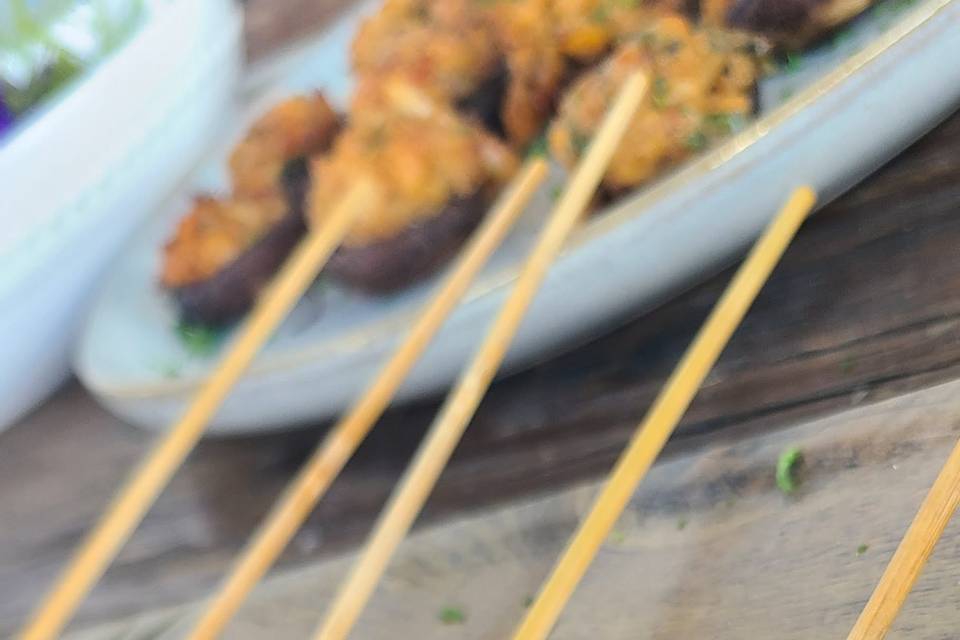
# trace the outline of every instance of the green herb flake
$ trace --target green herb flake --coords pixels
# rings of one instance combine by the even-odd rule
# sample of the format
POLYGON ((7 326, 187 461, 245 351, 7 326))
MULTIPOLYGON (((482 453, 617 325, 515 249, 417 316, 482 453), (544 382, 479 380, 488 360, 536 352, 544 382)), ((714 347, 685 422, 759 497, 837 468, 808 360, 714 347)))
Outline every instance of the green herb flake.
POLYGON ((571 132, 571 144, 575 152, 578 156, 582 155, 590 144, 590 136, 581 130, 574 128, 571 132))
POLYGON ((655 107, 660 108, 666 107, 669 95, 669 84, 666 78, 662 76, 657 76, 653 83, 651 98, 655 107))
POLYGON ((784 70, 789 73, 794 73, 800 70, 803 66, 803 57, 801 53, 797 52, 788 52, 785 56, 785 63, 783 67, 784 70))
POLYGON ((707 115, 704 122, 705 127, 714 135, 729 135, 737 132, 746 127, 747 120, 742 114, 717 112, 713 113, 707 115))
POLYGON ((523 602, 523 606, 525 609, 530 607, 533 603, 534 601, 534 597, 530 595, 526 596, 523 602))
POLYGON ((786 495, 790 495, 794 493, 798 486, 798 481, 795 475, 797 468, 803 461, 803 455, 799 447, 794 446, 787 449, 778 458, 775 475, 777 487, 786 495))
POLYGON ((200 325, 193 325, 181 322, 177 325, 176 332, 186 350, 194 355, 201 356, 206 356, 216 351, 222 338, 222 333, 213 328, 200 325))
POLYGON ((626 537, 623 531, 619 530, 613 530, 609 535, 608 539, 611 543, 616 544, 622 544, 625 540, 626 537))
POLYGON ((555 185, 551 190, 550 195, 552 201, 556 202, 560 198, 563 193, 563 187, 559 185, 555 185))
POLYGON ((549 153, 549 146, 546 134, 541 134, 530 144, 525 155, 529 158, 540 157, 548 157, 549 153))
POLYGON ((594 22, 599 23, 604 23, 610 18, 609 9, 605 5, 601 4, 595 8, 591 14, 591 18, 594 22))
POLYGON ((861 544, 857 547, 856 554, 857 556, 861 556, 865 554, 868 550, 869 549, 869 545, 865 544, 861 544))
POLYGON ((843 48, 852 41, 853 35, 853 30, 850 28, 846 28, 836 33, 833 38, 832 43, 833 47, 838 49, 843 48))
POLYGON ((679 531, 683 531, 686 527, 688 523, 687 519, 686 518, 682 518, 678 520, 677 525, 677 530, 679 531))
POLYGON ((443 624, 448 625, 463 624, 466 620, 466 616, 464 612, 460 607, 448 606, 443 608, 442 608, 438 614, 438 618, 443 624))
POLYGON ((874 14, 884 28, 889 28, 902 13, 914 5, 916 0, 890 0, 887 2, 882 2, 877 4, 874 9, 874 14))
POLYGON ((680 41, 671 40, 664 44, 663 51, 669 55, 673 55, 680 51, 683 45, 680 41))
POLYGON ((686 147, 691 150, 698 151, 704 149, 708 144, 708 139, 704 131, 698 130, 689 135, 684 141, 686 147))

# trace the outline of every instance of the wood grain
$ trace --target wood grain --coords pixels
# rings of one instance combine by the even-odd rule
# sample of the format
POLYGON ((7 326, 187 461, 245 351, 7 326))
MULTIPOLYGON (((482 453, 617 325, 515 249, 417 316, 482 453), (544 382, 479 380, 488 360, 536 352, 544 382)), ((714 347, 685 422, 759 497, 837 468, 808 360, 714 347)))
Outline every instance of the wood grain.
MULTIPOLYGON (((556 640, 641 640, 774 638, 784 640, 845 637, 926 490, 960 434, 960 382, 955 382, 738 442, 708 446, 657 465, 633 499, 550 637, 556 640), (775 486, 774 471, 778 454, 794 444, 804 452, 799 491, 787 499, 775 486)), ((369 640, 398 638, 492 640, 506 637, 599 486, 591 481, 568 491, 479 514, 423 532, 405 542, 353 637, 369 640), (465 621, 457 626, 442 625, 437 614, 451 605, 463 614, 465 621)), ((273 638, 305 638, 318 611, 329 601, 351 558, 339 558, 282 575, 259 590, 224 637, 228 640, 260 639, 268 628, 273 638)), ((960 521, 952 523, 889 637, 917 640, 955 639, 960 620, 960 521)), ((191 613, 184 609, 112 626, 73 640, 177 638, 191 613)))
MULTIPOLYGON (((667 448, 668 456, 746 439, 790 423, 960 377, 960 152, 960 116, 954 116, 885 168, 810 221, 765 289, 667 448)), ((538 494, 606 473, 634 426, 730 277, 727 272, 605 337, 494 385, 427 507, 424 520, 434 521, 510 499, 538 494)), ((130 468, 147 447, 150 439, 108 415, 72 383, 44 407, 0 437, 0 636, 8 635, 34 605, 130 468)), ((280 491, 322 435, 323 425, 301 432, 201 444, 78 615, 82 625, 208 594, 280 491)), ((389 412, 284 556, 284 566, 302 563, 359 543, 437 408, 435 400, 389 412)), ((327 1, 251 0, 250 10, 283 17, 287 2, 304 5, 302 24, 327 1)), ((908 513, 914 514, 923 494, 919 489, 908 513)), ((276 47, 276 40, 265 36, 262 51, 276 47)), ((863 600, 881 573, 879 562, 863 600)))

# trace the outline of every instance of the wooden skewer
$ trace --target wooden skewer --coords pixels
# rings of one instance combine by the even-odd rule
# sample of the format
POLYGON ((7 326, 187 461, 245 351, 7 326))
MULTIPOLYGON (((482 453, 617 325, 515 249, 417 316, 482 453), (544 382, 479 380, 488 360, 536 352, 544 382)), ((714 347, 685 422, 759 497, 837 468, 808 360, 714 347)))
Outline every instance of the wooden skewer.
POLYGON ((356 217, 373 198, 372 187, 366 183, 357 183, 333 209, 328 219, 302 242, 268 288, 216 369, 179 421, 161 438, 115 498, 100 521, 79 548, 59 579, 20 634, 21 640, 47 640, 58 636, 88 592, 100 577, 202 435, 204 428, 261 347, 315 279, 317 274, 345 236, 356 217))
POLYGON ((332 430, 291 484, 236 563, 188 637, 193 640, 210 639, 218 636, 253 587, 271 566, 381 415, 413 366, 465 293, 478 272, 512 227, 547 173, 547 164, 542 158, 529 161, 494 212, 489 215, 464 251, 462 257, 417 321, 405 340, 350 411, 332 430))
POLYGON ((960 442, 954 448, 899 545, 873 593, 848 636, 848 640, 879 640, 885 637, 949 522, 960 503, 960 442))
POLYGON ((758 241, 664 387, 614 468, 601 492, 514 635, 514 640, 537 640, 546 638, 574 590, 625 507, 695 396, 700 386, 814 204, 816 197, 811 188, 803 187, 794 192, 785 206, 758 241))
POLYGON ((537 241, 518 278, 512 291, 471 362, 448 397, 400 485, 394 492, 366 545, 363 555, 339 593, 315 637, 328 640, 345 638, 371 595, 394 551, 410 528, 492 380, 542 280, 589 203, 645 92, 647 84, 643 75, 638 73, 627 81, 537 241))

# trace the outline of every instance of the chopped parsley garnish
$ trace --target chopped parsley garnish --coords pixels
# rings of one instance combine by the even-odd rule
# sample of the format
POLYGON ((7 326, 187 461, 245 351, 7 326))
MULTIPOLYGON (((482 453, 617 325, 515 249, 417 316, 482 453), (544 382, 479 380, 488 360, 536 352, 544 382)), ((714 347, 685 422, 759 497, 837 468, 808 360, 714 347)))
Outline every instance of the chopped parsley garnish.
POLYGON ((785 58, 784 70, 791 73, 799 71, 803 67, 802 54, 795 52, 787 52, 785 58))
POLYGON ((695 151, 704 149, 708 143, 708 139, 706 135, 703 131, 699 130, 691 134, 685 139, 684 143, 687 148, 695 151))
POLYGON ((578 156, 583 154, 589 145, 591 136, 574 127, 571 132, 571 144, 575 152, 578 156))
POLYGON ((549 147, 546 134, 542 134, 536 138, 529 146, 526 154, 528 158, 537 157, 547 157, 549 154, 549 147))
POLYGON ((463 610, 458 607, 448 606, 439 611, 438 618, 442 623, 447 625, 462 624, 466 621, 466 616, 463 610))
POLYGON ((563 192, 563 187, 559 185, 555 185, 551 190, 551 200, 555 202, 559 199, 563 192))
POLYGON ((890 0, 887 2, 882 2, 877 4, 874 9, 874 13, 880 21, 884 27, 888 27, 892 25, 896 18, 903 12, 915 4, 915 0, 890 0))
POLYGON ((653 46, 657 41, 657 37, 655 33, 651 32, 645 32, 639 35, 639 40, 640 44, 649 47, 653 46))
POLYGON ((671 40, 665 44, 663 48, 666 53, 672 55, 678 52, 682 47, 682 43, 675 40, 671 40))
POLYGON ((594 22, 603 23, 607 21, 609 17, 609 10, 605 5, 601 4, 595 8, 591 14, 591 17, 594 22))
POLYGON ((860 544, 857 549, 856 552, 857 556, 861 556, 867 552, 869 548, 869 545, 865 544, 860 544))
POLYGON ((528 608, 532 605, 534 601, 534 597, 530 595, 529 595, 525 597, 523 604, 524 608, 528 608))
POLYGON ((778 458, 775 477, 777 486, 783 494, 789 495, 795 492, 798 486, 798 481, 795 474, 798 466, 803 460, 803 455, 801 451, 798 447, 794 446, 787 449, 778 458))
POLYGON ((688 523, 688 522, 686 518, 682 518, 678 520, 677 525, 677 531, 681 531, 685 529, 688 523))
POLYGON ((853 36, 853 32, 851 28, 848 27, 837 32, 833 37, 832 44, 835 48, 841 48, 851 41, 853 36))
POLYGON ((651 96, 654 105, 658 108, 663 108, 667 106, 667 102, 669 95, 669 84, 666 78, 662 76, 658 76, 654 79, 651 96))
POLYGON ((623 531, 617 530, 613 530, 609 535, 609 539, 611 543, 616 544, 622 544, 625 540, 626 537, 623 531))
POLYGON ((222 333, 212 328, 199 325, 193 325, 181 322, 177 325, 176 332, 182 343, 185 349, 194 355, 205 356, 214 352, 217 348, 222 338, 222 333))
POLYGON ((740 113, 728 113, 716 112, 706 116, 704 123, 713 135, 728 135, 741 130, 746 125, 746 119, 740 113))

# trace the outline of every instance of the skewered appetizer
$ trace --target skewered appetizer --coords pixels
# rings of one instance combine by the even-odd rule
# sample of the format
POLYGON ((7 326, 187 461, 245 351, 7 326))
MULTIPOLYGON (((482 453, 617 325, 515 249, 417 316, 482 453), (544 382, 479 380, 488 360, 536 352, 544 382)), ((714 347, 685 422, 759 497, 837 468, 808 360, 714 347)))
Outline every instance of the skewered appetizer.
POLYGON ((321 220, 327 208, 359 174, 368 177, 379 189, 376 204, 366 211, 328 264, 327 274, 345 284, 372 293, 388 292, 428 275, 455 252, 482 217, 494 191, 518 166, 513 152, 536 137, 552 117, 546 138, 552 155, 564 166, 575 166, 625 77, 639 69, 646 71, 652 84, 605 176, 602 193, 608 199, 649 181, 730 133, 753 114, 763 41, 789 46, 810 41, 862 11, 871 0, 465 0, 387 0, 378 12, 363 22, 351 47, 357 82, 346 125, 320 96, 297 97, 283 102, 259 120, 229 158, 234 193, 225 199, 199 198, 165 249, 161 282, 178 300, 185 321, 219 325, 245 312, 311 222, 321 220))
POLYGON ((327 149, 340 126, 339 118, 320 94, 292 98, 281 103, 257 121, 232 154, 230 164, 235 193, 227 198, 198 197, 190 212, 180 222, 172 238, 165 246, 160 281, 178 303, 183 322, 217 326, 229 322, 247 311, 264 285, 278 268, 306 230, 303 215, 303 204, 308 182, 306 155, 327 149))
POLYGON ((508 80, 506 84, 499 116, 502 129, 515 146, 523 147, 536 137, 554 112, 558 96, 570 79, 571 68, 554 35, 554 24, 551 18, 551 0, 492 0, 484 4, 485 16, 494 32, 498 46, 503 52, 508 80))
POLYGON ((604 180, 605 195, 613 196, 647 181, 730 133, 736 123, 753 114, 755 89, 759 71, 756 59, 733 44, 726 45, 721 35, 696 29, 684 18, 674 15, 657 19, 652 25, 624 42, 607 61, 578 80, 563 100, 548 135, 551 152, 564 166, 571 167, 576 164, 624 80, 636 70, 646 70, 651 83, 646 99, 638 110, 611 163, 604 180))
POLYGON ((556 99, 568 76, 566 60, 556 42, 550 18, 550 0, 488 0, 482 3, 471 0, 388 0, 381 10, 362 24, 352 46, 353 67, 359 78, 358 97, 363 101, 366 94, 378 92, 387 78, 398 78, 417 87, 438 101, 451 103, 464 113, 477 118, 496 134, 506 136, 515 147, 523 147, 539 133, 553 111, 556 99))
POLYGON ((552 0, 552 20, 556 37, 564 54, 582 63, 592 63, 605 55, 625 36, 643 29, 655 18, 666 13, 671 14, 694 13, 696 0, 552 0))
POLYGON ((452 256, 479 222, 500 185, 517 169, 517 160, 509 147, 471 120, 404 83, 392 83, 382 104, 352 111, 350 121, 330 152, 313 160, 311 167, 313 183, 308 202, 310 223, 321 221, 329 206, 357 177, 364 177, 377 189, 373 205, 362 214, 328 264, 325 272, 334 279, 367 292, 385 292, 409 284, 428 274, 452 256))
POLYGON ((393 78, 413 85, 436 100, 455 104, 460 110, 481 120, 493 131, 503 132, 499 111, 506 83, 504 66, 493 32, 472 0, 387 0, 380 10, 361 24, 352 46, 353 67, 359 79, 358 100, 365 101, 367 93, 378 93, 384 83, 393 78))

